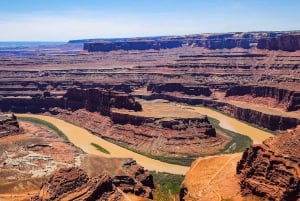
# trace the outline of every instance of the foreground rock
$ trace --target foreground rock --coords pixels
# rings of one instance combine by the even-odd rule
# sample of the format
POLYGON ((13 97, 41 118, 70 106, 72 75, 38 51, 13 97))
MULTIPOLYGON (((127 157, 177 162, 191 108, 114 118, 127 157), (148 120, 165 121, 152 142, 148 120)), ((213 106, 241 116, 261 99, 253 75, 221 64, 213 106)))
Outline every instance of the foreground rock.
POLYGON ((122 196, 113 185, 111 177, 106 174, 93 178, 89 178, 84 170, 77 168, 71 168, 67 169, 61 169, 55 172, 53 176, 46 182, 43 185, 38 196, 33 197, 32 200, 68 200, 108 200, 106 199, 115 200, 120 200, 122 196))
POLYGON ((125 200, 126 195, 123 193, 130 193, 137 196, 152 199, 152 188, 154 188, 152 177, 143 167, 137 165, 135 161, 129 159, 122 164, 123 171, 118 175, 111 176, 106 172, 94 177, 89 177, 87 172, 82 169, 73 167, 71 168, 65 168, 57 170, 42 186, 38 195, 31 198, 36 201, 41 200, 94 200, 92 201, 101 200, 125 200))
POLYGON ((300 127, 297 127, 297 129, 273 138, 271 138, 265 141, 260 145, 253 145, 245 151, 242 158, 237 167, 237 172, 241 177, 240 185, 243 194, 246 195, 253 194, 263 199, 272 200, 278 200, 295 201, 300 199, 300 148, 300 127))

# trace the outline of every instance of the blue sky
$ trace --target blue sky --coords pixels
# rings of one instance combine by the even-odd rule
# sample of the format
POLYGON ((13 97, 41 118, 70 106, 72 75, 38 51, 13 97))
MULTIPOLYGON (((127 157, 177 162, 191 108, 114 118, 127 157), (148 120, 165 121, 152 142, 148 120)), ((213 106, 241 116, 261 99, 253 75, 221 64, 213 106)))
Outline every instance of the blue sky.
POLYGON ((273 30, 300 30, 300 0, 146 0, 53 0, 0 0, 0 41, 66 41, 71 39, 92 38, 127 37, 138 36, 179 35, 202 33, 244 31, 273 30))

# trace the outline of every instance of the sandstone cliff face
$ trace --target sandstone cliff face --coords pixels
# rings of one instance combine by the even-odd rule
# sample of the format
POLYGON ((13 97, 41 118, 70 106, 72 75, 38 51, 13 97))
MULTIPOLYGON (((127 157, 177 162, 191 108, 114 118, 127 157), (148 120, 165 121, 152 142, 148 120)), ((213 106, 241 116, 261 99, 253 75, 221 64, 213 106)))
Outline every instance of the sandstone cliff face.
POLYGON ((124 192, 127 193, 131 193, 141 197, 143 197, 151 199, 153 198, 152 191, 154 187, 153 178, 151 174, 141 166, 136 163, 137 162, 131 159, 128 159, 128 160, 124 162, 122 166, 122 171, 123 169, 124 173, 117 175, 116 174, 113 178, 113 184, 124 192))
POLYGON ((39 195, 32 198, 32 199, 37 201, 42 200, 54 201, 55 200, 84 200, 89 201, 96 200, 103 200, 108 199, 113 194, 118 194, 113 196, 119 198, 110 200, 119 200, 122 196, 116 189, 112 183, 112 179, 108 175, 104 174, 98 177, 93 178, 89 178, 87 174, 84 170, 77 168, 68 168, 66 169, 61 169, 55 172, 53 176, 46 182, 45 182, 41 188, 39 195))
POLYGON ((1 114, 0 112, 0 138, 8 136, 13 134, 17 134, 21 132, 21 130, 19 126, 19 124, 15 115, 13 114, 1 114))
POLYGON ((227 90, 225 95, 226 97, 233 96, 237 96, 250 95, 253 97, 267 97, 274 98, 276 101, 278 105, 282 105, 283 108, 287 111, 291 111, 300 109, 300 93, 298 92, 285 89, 281 89, 276 87, 262 86, 251 86, 247 85, 245 86, 234 86, 227 90))
POLYGON ((134 98, 127 94, 120 92, 109 91, 98 89, 86 89, 70 88, 64 96, 67 106, 73 109, 85 108, 89 111, 97 111, 104 115, 110 115, 111 109, 112 107, 119 108, 123 108, 131 110, 139 111, 143 110, 140 104, 134 100, 134 98))
POLYGON ((123 92, 117 92, 108 90, 100 89, 87 89, 69 88, 62 98, 58 97, 51 96, 51 94, 46 93, 46 96, 32 97, 6 98, 0 99, 0 107, 2 111, 10 111, 22 113, 23 112, 40 113, 49 111, 56 113, 52 108, 64 108, 74 110, 84 108, 88 110, 93 112, 97 111, 104 115, 110 115, 111 108, 123 108, 131 110, 139 111, 143 110, 142 109, 141 105, 131 96, 123 92))
POLYGON ((253 194, 262 198, 270 200, 278 200, 295 201, 300 199, 300 148, 300 126, 296 130, 271 138, 265 141, 260 145, 253 145, 245 151, 242 158, 237 166, 237 172, 241 177, 240 186, 244 195, 253 194))
POLYGON ((186 86, 180 83, 167 83, 165 84, 150 84, 147 86, 147 90, 155 93, 170 92, 179 92, 190 95, 194 95, 199 96, 201 95, 206 96, 210 96, 212 92, 211 92, 209 88, 204 86, 186 86))
POLYGON ((276 50, 291 51, 295 51, 300 49, 300 36, 298 33, 266 32, 250 32, 246 33, 236 32, 237 33, 219 34, 210 34, 190 35, 179 37, 168 37, 150 38, 152 37, 146 39, 142 38, 133 40, 127 39, 117 41, 111 40, 96 40, 86 41, 84 44, 84 50, 91 52, 106 52, 118 50, 148 50, 152 49, 157 50, 164 49, 177 48, 185 46, 199 47, 203 47, 210 50, 239 48, 248 49, 255 47, 261 49, 276 50))
POLYGON ((142 125, 146 127, 150 127, 155 125, 159 129, 164 129, 169 130, 175 134, 179 137, 183 139, 185 138, 189 138, 193 136, 201 138, 212 137, 216 137, 216 132, 209 122, 207 117, 191 118, 158 118, 138 116, 120 113, 115 111, 111 114, 111 118, 114 123, 123 125, 125 124, 129 124, 138 126, 142 125), (190 133, 186 134, 183 133, 190 133))
POLYGON ((273 38, 262 38, 258 40, 257 48, 260 49, 276 50, 291 51, 295 51, 300 50, 300 35, 298 34, 296 35, 286 34, 281 36, 273 38))

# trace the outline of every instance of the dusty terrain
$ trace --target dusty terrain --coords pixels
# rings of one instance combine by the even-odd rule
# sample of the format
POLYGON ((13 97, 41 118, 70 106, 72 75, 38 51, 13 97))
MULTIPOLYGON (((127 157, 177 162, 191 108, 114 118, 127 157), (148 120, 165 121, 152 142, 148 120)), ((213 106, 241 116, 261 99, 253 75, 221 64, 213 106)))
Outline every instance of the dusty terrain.
POLYGON ((1 188, 0 199, 5 200, 6 197, 18 197, 18 194, 30 194, 36 192, 40 187, 43 181, 58 168, 63 167, 70 167, 75 165, 79 161, 78 158, 84 152, 70 144, 66 143, 64 140, 56 136, 54 132, 39 126, 25 122, 21 122, 20 127, 24 129, 24 133, 16 135, 9 136, 1 139, 0 143, 1 155, 1 188))
MULTIPOLYGON (((1 177, 0 190, 0 200, 6 200, 10 199, 17 200, 29 200, 30 196, 35 196, 44 182, 53 174, 61 168, 81 167, 89 177, 97 177, 105 171, 112 180, 113 188, 117 188, 120 195, 125 191, 137 195, 136 201, 139 197, 150 198, 153 186, 153 182, 149 172, 132 160, 127 158, 123 159, 118 158, 108 159, 94 155, 88 155, 74 145, 59 137, 52 131, 39 125, 21 121, 19 127, 23 129, 23 133, 15 134, 10 136, 2 137, 0 143, 0 148, 2 154, 0 158, 1 166, 0 173, 1 177), (119 177, 124 179, 119 181, 119 177)), ((92 188, 90 184, 87 184, 86 187, 92 188)), ((94 153, 102 153, 98 151, 94 153)), ((56 196, 52 192, 52 196, 56 196)))
POLYGON ((181 200, 189 201, 204 200, 234 200, 238 201, 247 200, 277 200, 296 201, 300 199, 299 190, 299 164, 299 141, 300 143, 299 126, 295 130, 291 130, 286 133, 275 137, 269 138, 261 144, 253 145, 243 153, 214 156, 215 157, 199 158, 194 161, 182 184, 180 196, 181 200))
POLYGON ((223 199, 239 200, 243 200, 240 191, 239 183, 239 179, 236 175, 235 171, 237 162, 241 159, 241 154, 234 154, 230 155, 222 155, 213 157, 203 158, 199 158, 195 161, 194 161, 183 182, 181 192, 181 200, 190 201, 196 201, 200 200, 207 201, 219 201, 223 199))

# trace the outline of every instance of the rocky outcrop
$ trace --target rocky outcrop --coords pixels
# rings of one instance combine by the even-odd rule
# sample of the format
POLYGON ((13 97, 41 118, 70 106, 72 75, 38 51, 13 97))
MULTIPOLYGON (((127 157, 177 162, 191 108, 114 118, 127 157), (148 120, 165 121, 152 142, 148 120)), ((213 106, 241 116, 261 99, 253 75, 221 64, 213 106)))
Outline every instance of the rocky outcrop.
POLYGON ((293 128, 300 124, 300 119, 291 117, 286 117, 278 115, 269 114, 252 109, 245 108, 226 103, 223 103, 221 107, 217 106, 215 107, 227 114, 241 120, 258 125, 262 127, 267 128, 271 130, 285 130, 291 128, 293 128))
POLYGON ((166 83, 164 84, 150 84, 147 86, 147 90, 152 92, 153 93, 173 92, 180 92, 184 94, 191 95, 199 96, 201 95, 206 96, 210 96, 212 92, 211 92, 209 88, 205 86, 191 86, 185 85, 181 83, 166 83))
POLYGON ((0 112, 0 138, 5 137, 11 135, 17 134, 21 132, 21 127, 20 129, 19 124, 15 115, 13 114, 1 114, 0 112))
POLYGON ((226 97, 233 96, 239 96, 250 95, 253 97, 269 97, 275 99, 277 104, 282 106, 286 111, 291 111, 300 109, 300 92, 290 90, 286 89, 281 89, 276 87, 264 86, 259 86, 247 85, 245 86, 234 86, 227 90, 225 95, 226 97))
POLYGON ((106 173, 91 178, 83 169, 73 167, 71 168, 63 168, 58 170, 50 177, 48 181, 43 184, 38 195, 33 198, 33 200, 83 200, 88 200, 92 201, 101 200, 119 200, 123 197, 122 193, 130 193, 140 197, 151 199, 153 198, 152 191, 154 187, 152 175, 141 166, 131 159, 126 159, 121 168, 115 176, 111 176, 106 173))
POLYGON ((300 153, 299 149, 300 145, 300 126, 296 130, 271 138, 265 141, 260 145, 253 145, 245 151, 242 158, 237 166, 237 174, 241 176, 240 184, 243 195, 253 194, 264 199, 269 200, 296 201, 300 199, 300 178, 299 174, 300 168, 300 153))
POLYGON ((260 49, 276 50, 289 51, 295 51, 300 50, 300 35, 298 34, 285 34, 283 35, 278 37, 268 38, 262 38, 258 40, 257 48, 260 49))
POLYGON ((89 111, 97 111, 104 115, 109 115, 112 107, 119 108, 124 108, 130 110, 139 111, 143 110, 140 104, 134 100, 134 98, 129 95, 125 93, 120 92, 108 91, 100 89, 86 89, 70 88, 64 96, 65 101, 67 106, 73 109, 85 108, 89 111))
POLYGON ((122 175, 115 175, 113 178, 113 184, 124 192, 127 193, 131 193, 141 197, 143 197, 151 199, 153 198, 152 191, 154 187, 153 178, 151 174, 141 166, 136 163, 137 162, 131 159, 129 159, 123 163, 122 168, 123 171, 122 175))
POLYGON ((138 126, 142 125, 145 126, 156 125, 158 128, 174 130, 172 131, 176 132, 180 132, 177 134, 179 137, 181 132, 182 134, 181 138, 183 139, 187 137, 187 135, 183 135, 183 132, 185 132, 189 130, 190 135, 194 135, 199 137, 202 136, 203 138, 208 137, 216 137, 216 133, 215 129, 211 126, 206 116, 204 116, 197 118, 161 118, 147 117, 128 114, 126 114, 114 111, 111 116, 112 121, 116 124, 122 124, 120 125, 129 124, 138 126), (191 131, 194 130, 194 132, 191 131))
MULTIPOLYGON (((39 195, 31 199, 36 201, 43 200, 53 201, 56 200, 84 200, 89 201, 96 200, 104 200, 109 198, 113 194, 120 194, 116 197, 123 197, 115 188, 112 183, 112 178, 106 174, 93 178, 89 178, 87 174, 84 170, 77 168, 66 168, 56 171, 54 174, 49 180, 42 185, 39 195)), ((116 198, 112 200, 117 200, 116 198)))
POLYGON ((24 112, 39 113, 51 111, 50 112, 54 112, 56 111, 51 109, 56 108, 61 108, 73 110, 84 108, 88 110, 93 112, 97 111, 104 115, 110 115, 111 108, 124 108, 130 110, 139 111, 143 110, 142 109, 141 105, 131 96, 123 92, 119 92, 101 89, 89 89, 69 88, 63 97, 54 97, 49 93, 45 93, 38 97, 10 97, 0 98, 0 109, 3 111, 24 112))

